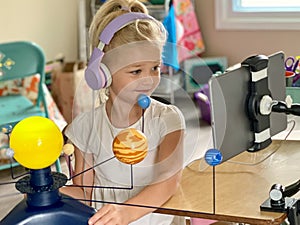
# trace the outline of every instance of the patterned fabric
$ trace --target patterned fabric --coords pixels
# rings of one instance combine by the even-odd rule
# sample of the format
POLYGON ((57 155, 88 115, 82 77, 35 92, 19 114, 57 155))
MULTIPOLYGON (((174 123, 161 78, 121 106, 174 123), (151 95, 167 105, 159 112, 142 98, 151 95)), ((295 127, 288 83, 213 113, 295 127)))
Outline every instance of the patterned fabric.
POLYGON ((173 0, 173 3, 175 11, 177 26, 177 45, 183 47, 178 49, 179 63, 186 59, 203 53, 205 49, 204 42, 202 38, 202 34, 200 29, 194 9, 194 7, 190 0, 173 0))
POLYGON ((19 94, 26 95, 30 100, 34 101, 37 97, 38 84, 39 80, 39 76, 38 74, 36 75, 31 77, 27 77, 23 79, 14 80, 6 81, 0 83, 0 96, 3 96, 13 94, 19 94))

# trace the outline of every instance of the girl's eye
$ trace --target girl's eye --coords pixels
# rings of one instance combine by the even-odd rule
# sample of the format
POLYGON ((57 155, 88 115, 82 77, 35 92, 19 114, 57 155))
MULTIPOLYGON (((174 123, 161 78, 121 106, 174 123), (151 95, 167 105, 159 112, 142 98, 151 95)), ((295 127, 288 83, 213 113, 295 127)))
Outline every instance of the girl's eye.
POLYGON ((152 69, 153 71, 157 71, 160 70, 160 66, 158 64, 156 67, 155 65, 152 69))
POLYGON ((129 72, 134 75, 138 75, 142 72, 141 71, 140 69, 136 70, 129 72))

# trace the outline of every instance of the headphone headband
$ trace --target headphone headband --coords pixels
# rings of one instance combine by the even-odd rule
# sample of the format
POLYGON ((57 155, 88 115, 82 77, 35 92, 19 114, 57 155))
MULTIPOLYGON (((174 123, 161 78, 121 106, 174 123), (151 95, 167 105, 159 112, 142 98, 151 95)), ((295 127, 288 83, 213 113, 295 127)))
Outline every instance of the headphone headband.
POLYGON ((133 21, 140 19, 154 19, 153 17, 144 13, 134 12, 128 12, 130 13, 123 14, 119 16, 114 19, 106 26, 102 32, 99 37, 99 40, 107 45, 108 44, 109 44, 115 33, 133 21))
POLYGON ((108 68, 103 64, 101 62, 104 54, 103 49, 104 45, 102 44, 108 45, 115 34, 117 32, 124 27, 130 23, 136 20, 141 19, 146 19, 155 20, 153 17, 144 13, 134 12, 128 12, 130 13, 123 14, 119 16, 114 19, 104 28, 99 37, 100 43, 97 48, 95 47, 91 55, 87 68, 85 72, 85 78, 88 85, 94 90, 98 90, 102 88, 106 87, 110 85, 111 78, 111 74, 109 72, 108 68))

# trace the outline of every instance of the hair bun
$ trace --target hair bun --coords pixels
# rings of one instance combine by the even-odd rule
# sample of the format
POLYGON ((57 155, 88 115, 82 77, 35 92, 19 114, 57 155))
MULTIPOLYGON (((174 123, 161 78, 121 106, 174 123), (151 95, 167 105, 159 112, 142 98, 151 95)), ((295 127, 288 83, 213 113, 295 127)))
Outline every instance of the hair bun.
POLYGON ((136 5, 135 6, 131 6, 130 8, 130 12, 136 12, 145 13, 145 11, 140 7, 136 5))
POLYGON ((126 6, 120 6, 120 10, 125 11, 131 12, 130 8, 126 6))
POLYGON ((136 12, 145 13, 143 9, 143 8, 140 7, 136 5, 130 6, 125 6, 119 5, 118 9, 123 11, 132 12, 136 12))

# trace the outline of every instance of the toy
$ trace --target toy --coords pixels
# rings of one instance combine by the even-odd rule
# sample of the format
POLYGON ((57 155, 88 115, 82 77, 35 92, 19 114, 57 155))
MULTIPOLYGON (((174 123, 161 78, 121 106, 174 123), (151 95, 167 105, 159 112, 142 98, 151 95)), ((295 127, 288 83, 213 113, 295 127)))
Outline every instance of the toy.
POLYGON ((62 224, 71 223, 75 225, 80 225, 87 224, 88 219, 95 213, 94 209, 72 198, 63 195, 59 192, 59 188, 66 184, 68 179, 64 174, 56 172, 51 172, 50 166, 58 157, 63 146, 63 137, 56 125, 49 119, 42 117, 35 116, 24 119, 15 126, 11 134, 10 144, 13 149, 15 159, 22 165, 30 169, 30 173, 16 182, 16 188, 26 196, 0 223, 2 225, 16 225, 25 223, 28 225, 47 225, 54 224, 58 225, 62 224))
MULTIPOLYGON (((71 222, 74 225, 80 225, 87 224, 89 219, 96 211, 92 208, 71 197, 64 195, 59 192, 59 188, 65 185, 69 179, 64 174, 57 172, 51 172, 51 166, 58 158, 62 149, 69 157, 74 151, 74 147, 69 144, 63 145, 63 136, 59 129, 53 121, 47 118, 38 116, 33 116, 20 121, 12 130, 10 136, 10 149, 11 155, 16 159, 18 163, 31 170, 30 172, 16 182, 16 189, 27 196, 0 222, 0 225, 20 225, 25 223, 28 225, 51 225, 49 224, 64 225, 71 222)), ((141 161, 146 157, 148 149, 148 143, 146 138, 143 133, 133 128, 123 130, 116 137, 113 143, 113 150, 117 159, 124 163, 132 165, 141 161)), ((150 98, 147 96, 143 96, 143 100, 150 104, 150 98)), ((149 104, 143 104, 144 108, 148 108, 149 104)))

